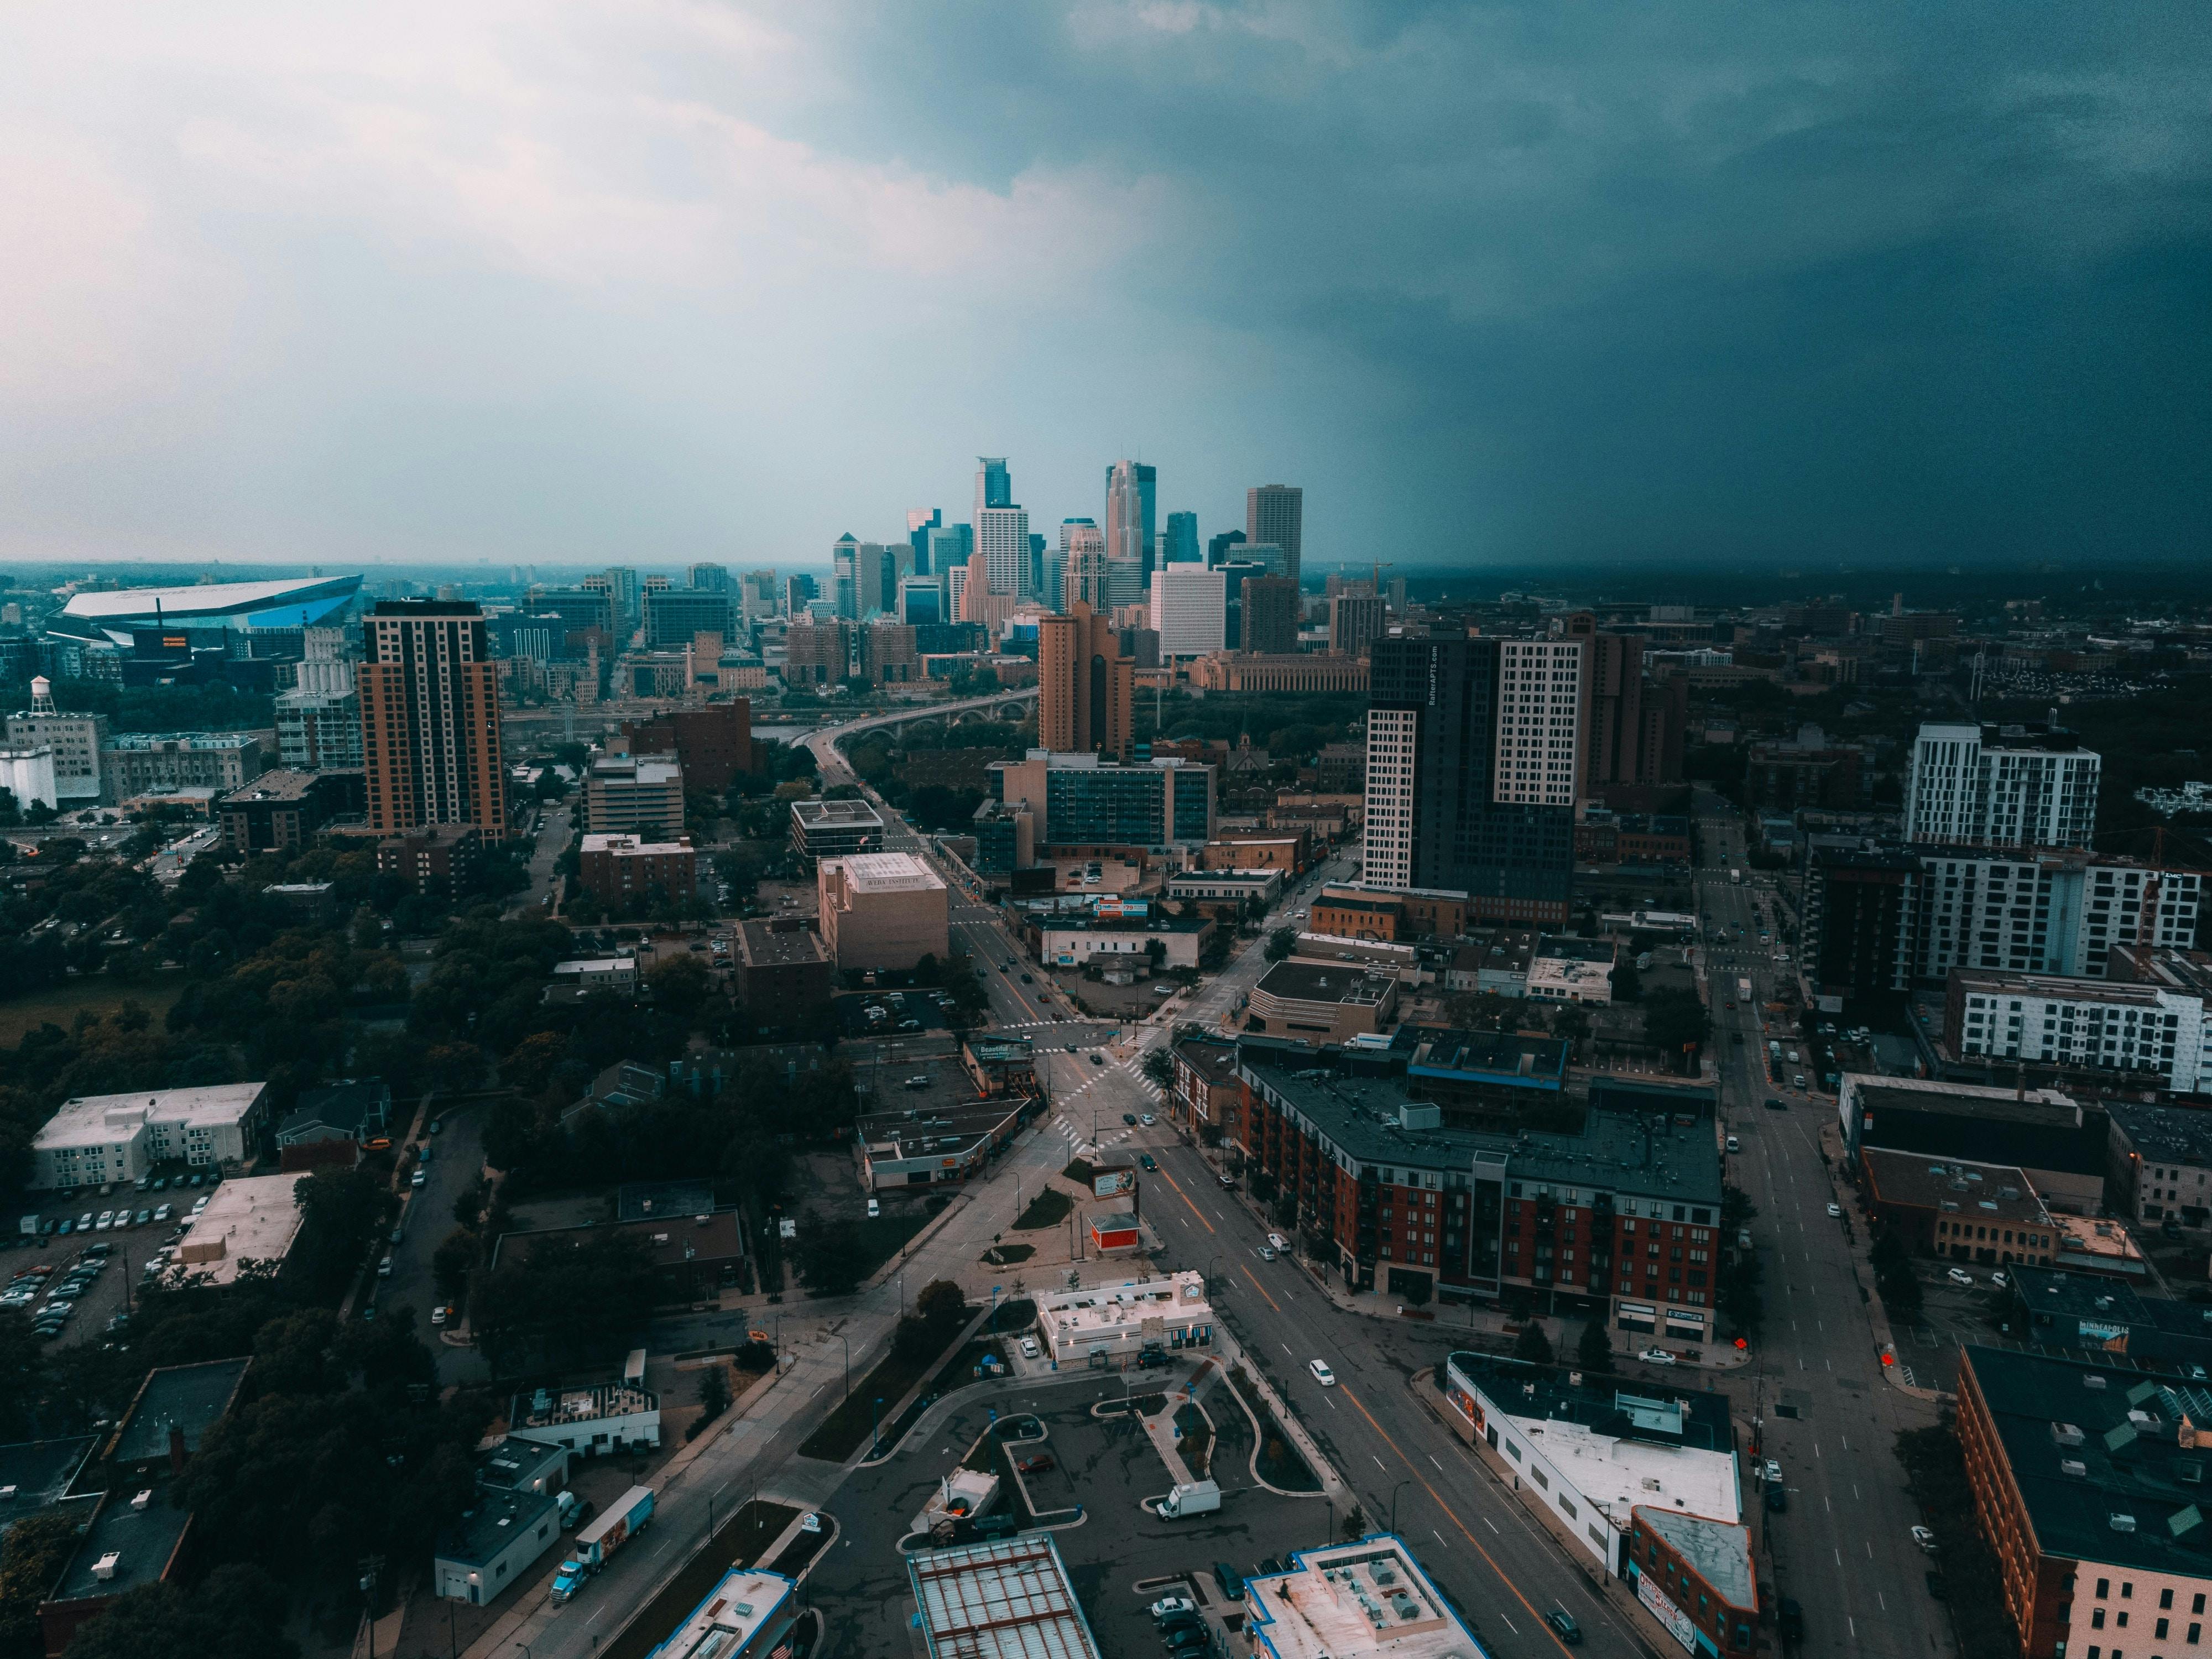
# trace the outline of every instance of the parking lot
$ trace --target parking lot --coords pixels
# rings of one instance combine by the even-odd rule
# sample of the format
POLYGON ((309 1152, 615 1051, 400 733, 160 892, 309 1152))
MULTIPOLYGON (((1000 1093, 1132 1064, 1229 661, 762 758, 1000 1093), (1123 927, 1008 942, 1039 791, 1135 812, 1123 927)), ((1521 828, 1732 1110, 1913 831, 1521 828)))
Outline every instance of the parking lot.
POLYGON ((1225 1603, 1210 1570, 1218 1560, 1240 1577, 1265 1559, 1327 1541, 1334 1516, 1322 1499, 1286 1498, 1257 1486, 1250 1474, 1251 1434, 1224 1384, 1200 1392, 1219 1437, 1211 1469, 1224 1490, 1218 1511, 1164 1522, 1142 1506, 1168 1492, 1175 1477, 1141 1427, 1119 1411, 1102 1419, 1091 1408, 1146 1389, 1174 1391, 1191 1376, 1191 1366, 1179 1363, 1164 1374, 1089 1374, 969 1389, 923 1419, 897 1453, 880 1465, 857 1469, 829 1505, 842 1526, 838 1541, 815 1571, 813 1595, 830 1619, 823 1655, 860 1656, 906 1651, 911 1596, 900 1541, 940 1481, 964 1462, 985 1462, 1003 1478, 997 1506, 1017 1503, 1009 1458, 1049 1457, 1052 1467, 1019 1477, 1030 1509, 1051 1532, 1103 1652, 1139 1654, 1160 1647, 1147 1605, 1169 1594, 1189 1596, 1211 1623, 1226 1608, 1241 1616, 1242 1602, 1225 1603), (991 1426, 994 1407, 1001 1417, 1030 1416, 1042 1432, 1009 1443, 1006 1452, 970 1456, 991 1426))
POLYGON ((110 1327, 118 1314, 127 1312, 149 1259, 179 1239, 194 1206, 208 1196, 220 1178, 206 1174, 195 1189, 188 1177, 161 1177, 158 1190, 150 1178, 144 1191, 117 1182, 106 1191, 94 1188, 32 1195, 40 1200, 36 1235, 23 1235, 20 1213, 8 1238, 13 1257, 5 1263, 9 1283, 0 1304, 19 1308, 55 1343, 120 1339, 110 1327), (58 1322, 49 1317, 65 1282, 75 1271, 82 1276, 82 1290, 58 1322), (155 1218, 166 1206, 167 1218, 155 1218))

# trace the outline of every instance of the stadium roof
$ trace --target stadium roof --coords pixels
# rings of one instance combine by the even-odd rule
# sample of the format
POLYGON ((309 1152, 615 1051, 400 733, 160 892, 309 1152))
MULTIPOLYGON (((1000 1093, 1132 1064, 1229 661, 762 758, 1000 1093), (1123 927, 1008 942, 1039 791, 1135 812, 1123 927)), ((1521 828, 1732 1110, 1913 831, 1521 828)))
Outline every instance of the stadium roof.
POLYGON ((357 574, 334 577, 124 589, 77 593, 49 623, 49 630, 88 639, 105 635, 124 644, 134 627, 193 625, 235 629, 314 626, 353 602, 362 578, 357 574))

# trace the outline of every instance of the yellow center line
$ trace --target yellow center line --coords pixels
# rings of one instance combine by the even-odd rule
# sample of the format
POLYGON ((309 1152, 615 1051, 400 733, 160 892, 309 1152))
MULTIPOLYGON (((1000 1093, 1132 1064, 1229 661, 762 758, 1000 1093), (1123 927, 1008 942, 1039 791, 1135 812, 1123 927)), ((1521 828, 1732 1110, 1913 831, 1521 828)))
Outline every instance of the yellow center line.
POLYGON ((1194 1202, 1168 1172, 1164 1167, 1157 1171, 1163 1177, 1189 1207, 1194 1216, 1212 1233, 1216 1231, 1194 1202))
POLYGON ((1565 1644, 1544 1618, 1455 1511, 1370 1413, 1347 1385, 1340 1385, 1339 1389, 1404 1464, 1445 1515, 1449 1518, 1537 1624, 1559 1650, 1564 1659, 1570 1659, 1565 1644))
POLYGON ((1255 1286, 1267 1301, 1271 1308, 1280 1313, 1280 1307, 1253 1273, 1249 1267, 1240 1263, 1240 1267, 1255 1286))

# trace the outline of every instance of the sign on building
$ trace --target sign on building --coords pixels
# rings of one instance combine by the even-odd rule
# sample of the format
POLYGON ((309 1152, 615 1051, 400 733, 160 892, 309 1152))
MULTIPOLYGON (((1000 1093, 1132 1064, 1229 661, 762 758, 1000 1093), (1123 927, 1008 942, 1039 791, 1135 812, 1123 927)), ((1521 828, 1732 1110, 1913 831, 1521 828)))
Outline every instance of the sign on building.
POLYGON ((1638 1593, 1639 1601, 1668 1630, 1688 1652, 1697 1652, 1696 1627, 1689 1617, 1668 1597, 1650 1574, 1639 1571, 1638 1574, 1638 1593))

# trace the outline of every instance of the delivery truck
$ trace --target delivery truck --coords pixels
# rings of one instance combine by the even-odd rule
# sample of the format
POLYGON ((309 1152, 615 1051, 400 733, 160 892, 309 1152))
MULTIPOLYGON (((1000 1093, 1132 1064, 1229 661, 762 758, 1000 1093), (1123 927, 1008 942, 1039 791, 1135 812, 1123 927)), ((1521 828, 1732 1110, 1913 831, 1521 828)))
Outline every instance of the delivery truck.
POLYGON ((603 1569, 607 1560, 631 1538, 646 1528, 654 1513, 654 1494, 649 1487, 633 1486, 577 1535, 568 1557, 562 1562, 550 1589, 550 1601, 558 1606, 578 1593, 589 1576, 603 1569))
POLYGON ((1221 1506, 1220 1489, 1214 1480, 1206 1480, 1194 1482, 1176 1484, 1159 1503, 1157 1511, 1162 1518, 1180 1518, 1218 1510, 1221 1506))

